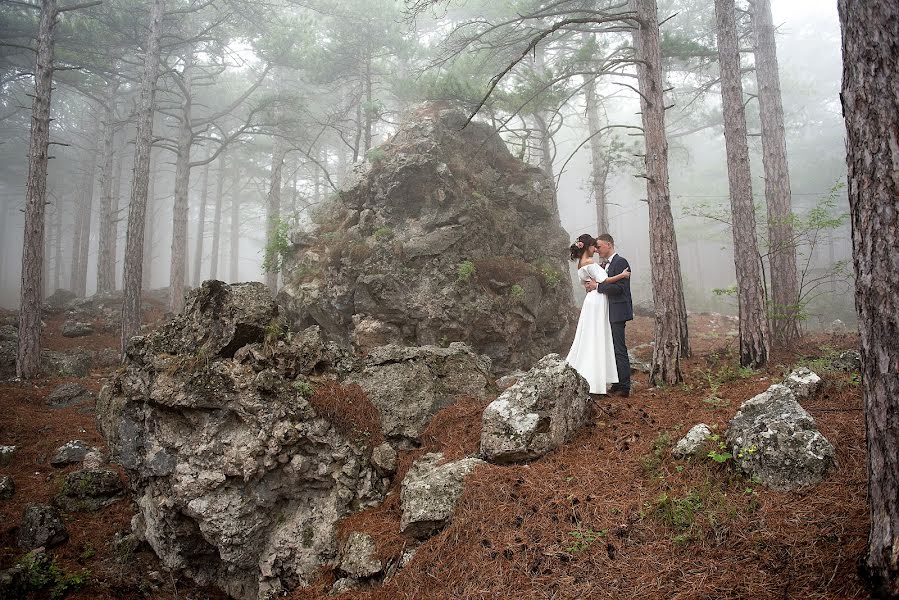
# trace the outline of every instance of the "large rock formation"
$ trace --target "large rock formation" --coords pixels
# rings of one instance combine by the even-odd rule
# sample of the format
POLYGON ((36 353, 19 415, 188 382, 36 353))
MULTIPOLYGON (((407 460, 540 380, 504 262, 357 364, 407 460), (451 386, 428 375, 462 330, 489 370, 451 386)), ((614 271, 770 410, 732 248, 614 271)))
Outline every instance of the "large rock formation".
POLYGON ((293 257, 286 262, 285 283, 279 301, 288 308, 291 319, 304 326, 317 324, 333 338, 364 348, 393 342, 408 345, 438 345, 462 340, 480 354, 488 355, 500 371, 531 367, 539 358, 566 345, 574 323, 573 300, 566 261, 568 238, 560 223, 552 182, 541 171, 514 158, 493 128, 473 122, 463 128, 465 117, 456 111, 423 111, 403 126, 388 142, 369 152, 368 160, 354 171, 342 191, 318 214, 312 231, 292 233, 293 257))

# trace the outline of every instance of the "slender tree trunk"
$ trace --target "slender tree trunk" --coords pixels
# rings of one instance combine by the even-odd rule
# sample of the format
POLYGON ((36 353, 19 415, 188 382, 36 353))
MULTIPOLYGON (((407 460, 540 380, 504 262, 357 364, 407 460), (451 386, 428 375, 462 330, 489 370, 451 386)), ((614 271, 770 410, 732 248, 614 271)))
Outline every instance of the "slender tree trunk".
MULTIPOLYGON (((61 207, 58 202, 55 204, 54 225, 54 272, 53 287, 54 291, 60 289, 62 277, 62 212, 61 207)), ((0 226, 0 232, 2 232, 2 226, 0 226)))
POLYGON ((667 144, 666 135, 661 64, 660 37, 655 0, 633 0, 641 28, 633 35, 637 59, 638 83, 641 96, 641 109, 645 140, 645 159, 649 221, 650 258, 655 316, 655 338, 650 377, 653 384, 674 384, 683 380, 679 359, 690 355, 686 313, 677 243, 670 203, 667 144))
POLYGON ((899 598, 899 428, 899 269, 896 262, 899 237, 899 92, 899 5, 893 0, 869 0, 863 3, 838 0, 838 8, 842 29, 843 73, 841 97, 847 132, 847 176, 855 274, 855 297, 861 345, 863 402, 865 413, 868 460, 868 498, 870 521, 867 553, 863 563, 874 597, 899 598))
POLYGON ((135 142, 134 170, 129 211, 123 283, 124 294, 121 343, 123 352, 130 338, 140 331, 143 252, 148 185, 150 176, 150 154, 152 139, 156 84, 159 69, 161 28, 165 5, 164 0, 154 0, 151 8, 148 39, 145 51, 141 88, 137 114, 137 132, 135 142))
POLYGON ((365 84, 366 104, 364 112, 364 151, 367 152, 372 146, 373 131, 372 133, 374 107, 373 103, 372 62, 372 53, 370 45, 369 47, 366 63, 365 80, 365 84))
POLYGON ((193 63, 193 48, 190 48, 184 56, 184 66, 181 76, 185 89, 182 105, 182 113, 179 126, 178 151, 176 165, 172 241, 170 263, 169 307, 172 312, 180 312, 184 301, 184 290, 187 274, 188 194, 189 190, 191 147, 193 140, 191 117, 192 100, 191 95, 193 63))
POLYGON ((97 156, 96 143, 85 156, 85 176, 84 191, 77 213, 74 238, 72 269, 72 276, 71 291, 81 298, 86 296, 92 214, 92 205, 94 189, 94 175, 96 168, 97 156))
POLYGON ((282 184, 282 173, 286 148, 282 137, 276 136, 273 143, 272 156, 271 175, 267 201, 267 228, 265 258, 266 256, 265 282, 273 295, 277 292, 277 286, 279 270, 277 267, 279 259, 276 247, 276 238, 280 221, 281 190, 282 184))
POLYGON ((738 298, 740 358, 741 365, 756 368, 766 364, 769 356, 768 325, 761 279, 749 160, 736 25, 734 0, 715 0, 719 59, 721 78, 722 104, 732 216, 732 227, 738 298))
POLYGON ((356 117, 357 125, 353 151, 353 162, 355 163, 359 160, 362 134, 364 126, 363 121, 363 110, 361 101, 356 107, 356 117))
POLYGON ((98 242, 97 287, 97 293, 109 292, 115 289, 115 246, 113 238, 115 232, 114 223, 115 216, 112 208, 114 191, 113 186, 113 179, 115 147, 115 105, 118 83, 114 82, 108 86, 104 107, 103 120, 103 130, 102 163, 100 177, 101 196, 100 201, 100 216, 98 242))
POLYGON ((795 243, 793 237, 791 202, 791 186, 787 160, 783 109, 776 52, 775 32, 772 18, 770 0, 751 0, 755 39, 755 70, 757 80, 768 221, 770 277, 771 286, 770 309, 773 319, 772 326, 775 344, 784 347, 799 337, 799 299, 795 243))
POLYGON ((42 0, 37 43, 37 55, 34 75, 35 87, 33 100, 26 186, 24 231, 16 372, 19 378, 33 378, 39 374, 41 361, 41 314, 43 299, 44 228, 49 139, 49 131, 54 52, 54 32, 57 15, 56 0, 42 0))
MULTIPOLYGON (((313 200, 316 205, 320 202, 321 198, 322 175, 318 166, 313 164, 311 166, 313 181, 313 200)), ((327 165, 327 148, 320 148, 317 155, 322 165, 327 165)))
POLYGON ((230 282, 239 282, 239 245, 240 240, 239 236, 240 214, 240 193, 239 166, 235 163, 231 171, 232 175, 232 186, 230 218, 230 250, 229 254, 230 266, 230 282))
POLYGON ((151 154, 148 170, 147 196, 145 218, 145 230, 142 261, 142 289, 150 289, 152 286, 152 273, 154 241, 155 225, 155 211, 156 207, 155 198, 155 173, 153 159, 151 154))
POLYGON ((226 154, 221 154, 218 160, 217 178, 215 198, 215 208, 214 213, 212 243, 210 259, 210 279, 214 280, 218 278, 218 266, 222 218, 224 177, 226 170, 226 154))
POLYGON ((585 90, 586 109, 592 161, 591 181, 595 203, 597 226, 597 233, 609 232, 609 228, 606 195, 606 189, 609 170, 608 160, 603 148, 599 110, 595 87, 596 80, 594 76, 586 83, 585 90))
POLYGON ((201 196, 199 206, 196 232, 195 253, 194 259, 193 282, 194 287, 200 286, 203 250, 203 243, 205 224, 205 218, 206 205, 208 197, 208 185, 210 162, 204 165, 201 183, 201 196))
MULTIPOLYGON (((544 111, 539 110, 533 114, 539 138, 539 146, 540 152, 538 161, 538 165, 543 171, 553 184, 555 184, 553 165, 553 155, 552 138, 544 111)), ((545 61, 544 52, 544 46, 538 45, 534 50, 534 64, 539 73, 543 73, 545 61)))
POLYGON ((117 289, 118 258, 118 244, 119 228, 120 222, 124 220, 120 214, 125 208, 120 206, 120 202, 122 198, 122 183, 123 179, 125 140, 123 142, 121 152, 116 163, 116 173, 113 186, 112 209, 113 220, 111 224, 110 244, 111 248, 111 255, 113 259, 113 289, 117 289))

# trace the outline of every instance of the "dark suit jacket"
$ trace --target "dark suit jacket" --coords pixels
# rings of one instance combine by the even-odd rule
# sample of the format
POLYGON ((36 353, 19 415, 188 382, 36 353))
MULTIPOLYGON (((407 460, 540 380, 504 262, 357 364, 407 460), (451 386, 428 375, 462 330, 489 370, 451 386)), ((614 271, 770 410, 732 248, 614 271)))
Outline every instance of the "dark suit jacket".
MULTIPOLYGON (((610 322, 623 322, 633 320, 633 310, 630 287, 630 279, 626 278, 614 283, 598 283, 597 292, 608 295, 610 322)), ((616 254, 609 265, 607 272, 609 276, 618 275, 629 267, 628 260, 616 254)))

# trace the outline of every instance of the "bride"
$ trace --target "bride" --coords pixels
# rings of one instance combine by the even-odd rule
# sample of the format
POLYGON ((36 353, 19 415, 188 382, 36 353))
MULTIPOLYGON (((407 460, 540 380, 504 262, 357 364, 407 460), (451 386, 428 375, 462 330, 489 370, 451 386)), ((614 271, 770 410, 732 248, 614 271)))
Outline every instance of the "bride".
MULTIPOLYGON (((566 361, 584 377, 590 385, 590 394, 606 394, 608 385, 619 382, 609 318, 608 298, 595 290, 586 294, 581 311, 574 340, 566 361)), ((599 283, 605 282, 612 283, 631 276, 629 270, 610 278, 604 269, 593 262, 596 239, 587 234, 582 234, 570 248, 571 261, 578 260, 578 276, 582 283, 592 279, 599 283)))

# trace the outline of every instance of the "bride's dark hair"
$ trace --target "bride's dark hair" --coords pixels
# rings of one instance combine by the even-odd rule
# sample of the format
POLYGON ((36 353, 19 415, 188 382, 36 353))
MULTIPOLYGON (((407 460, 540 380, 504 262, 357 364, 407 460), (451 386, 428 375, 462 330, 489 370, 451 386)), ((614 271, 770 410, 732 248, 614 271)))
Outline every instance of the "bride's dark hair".
POLYGON ((593 246, 596 242, 595 238, 588 234, 583 234, 578 237, 576 242, 570 246, 570 260, 573 261, 578 260, 583 254, 588 246, 593 246))

